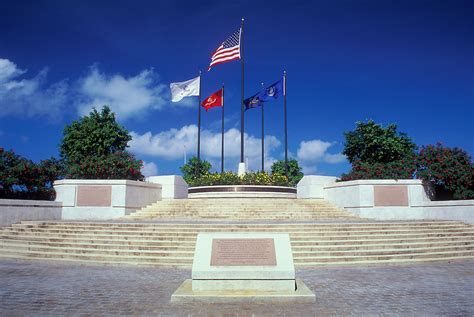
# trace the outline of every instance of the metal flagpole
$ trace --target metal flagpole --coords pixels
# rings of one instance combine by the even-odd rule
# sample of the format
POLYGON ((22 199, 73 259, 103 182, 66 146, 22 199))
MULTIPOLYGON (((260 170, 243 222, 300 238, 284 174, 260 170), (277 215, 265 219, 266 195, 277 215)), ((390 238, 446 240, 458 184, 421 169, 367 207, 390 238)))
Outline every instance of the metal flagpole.
POLYGON ((287 126, 287 108, 286 89, 286 82, 287 74, 285 69, 283 79, 283 85, 284 105, 284 120, 285 140, 285 174, 288 178, 288 145, 287 126))
POLYGON ((199 71, 199 87, 198 106, 198 133, 197 152, 197 165, 196 176, 198 176, 200 168, 200 139, 201 119, 201 71, 199 71))
MULTIPOLYGON (((262 132, 262 138, 261 142, 262 152, 262 159, 261 163, 262 169, 262 173, 264 170, 264 102, 261 102, 261 112, 262 118, 261 116, 262 124, 261 122, 262 132)), ((262 81, 262 84, 261 82, 262 90, 264 89, 264 84, 262 81)))
POLYGON ((243 37, 244 19, 243 17, 241 21, 240 40, 240 46, 241 68, 241 157, 240 162, 244 164, 244 112, 245 108, 244 101, 244 61, 243 46, 244 48, 243 41, 243 37))
POLYGON ((221 146, 221 173, 225 172, 224 171, 224 84, 222 84, 222 127, 221 146))

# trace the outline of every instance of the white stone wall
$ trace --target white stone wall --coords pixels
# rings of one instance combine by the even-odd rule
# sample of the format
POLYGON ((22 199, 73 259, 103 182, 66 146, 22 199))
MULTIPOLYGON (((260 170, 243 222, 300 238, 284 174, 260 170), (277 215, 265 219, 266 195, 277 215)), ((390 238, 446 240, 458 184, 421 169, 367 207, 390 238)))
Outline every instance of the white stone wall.
POLYGON ((150 176, 146 178, 146 182, 157 184, 161 184, 162 188, 162 199, 184 199, 188 198, 188 185, 181 176, 173 175, 165 175, 163 176, 150 176))
POLYGON ((329 176, 325 176, 309 175, 304 177, 297 183, 297 198, 304 199, 310 199, 308 198, 316 199, 320 199, 324 198, 324 186, 335 183, 338 177, 329 176))
POLYGON ((143 182, 126 180, 72 180, 68 179, 56 181, 54 185, 57 194, 56 201, 62 202, 63 206, 62 213, 62 219, 67 220, 104 220, 118 218, 126 215, 161 199, 161 185, 143 182), (80 197, 77 190, 81 186, 85 188, 111 187, 110 202, 107 206, 101 205, 94 205, 93 199, 89 205, 87 197, 80 197), (81 200, 80 204, 77 203, 81 200))
POLYGON ((29 200, 0 199, 0 227, 8 226, 12 224, 27 220, 57 220, 61 219, 61 210, 62 204, 58 202, 47 201, 29 200))
POLYGON ((429 197, 428 188, 424 186, 421 180, 359 180, 355 181, 339 182, 324 186, 324 198, 335 205, 341 207, 354 214, 360 217, 381 220, 457 220, 469 223, 474 223, 474 200, 446 201, 431 201, 429 197), (408 193, 408 204, 405 206, 377 206, 374 199, 375 195, 374 189, 377 185, 386 188, 390 186, 406 186, 408 193))

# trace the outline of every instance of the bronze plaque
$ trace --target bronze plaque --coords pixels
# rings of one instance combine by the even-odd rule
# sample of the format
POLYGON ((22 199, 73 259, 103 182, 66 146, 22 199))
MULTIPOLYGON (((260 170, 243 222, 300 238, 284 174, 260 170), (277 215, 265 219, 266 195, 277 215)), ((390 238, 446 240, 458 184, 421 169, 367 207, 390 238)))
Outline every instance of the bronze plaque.
POLYGON ((408 206, 408 190, 407 186, 387 186, 376 185, 374 188, 374 206, 408 206))
POLYGON ((232 238, 228 239, 213 239, 212 243, 211 262, 211 266, 276 266, 276 257, 275 252, 274 239, 270 238, 240 239, 236 238, 232 238))
POLYGON ((112 186, 88 186, 82 185, 77 187, 77 206, 87 206, 102 207, 106 207, 111 206, 111 200, 112 186))

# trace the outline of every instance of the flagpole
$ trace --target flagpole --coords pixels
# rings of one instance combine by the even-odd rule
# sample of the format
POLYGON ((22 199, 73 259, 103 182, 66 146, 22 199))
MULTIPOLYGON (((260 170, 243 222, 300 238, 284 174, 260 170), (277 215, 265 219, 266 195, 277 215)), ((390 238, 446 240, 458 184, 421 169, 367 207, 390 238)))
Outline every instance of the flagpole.
MULTIPOLYGON (((261 163, 262 169, 262 173, 264 170, 264 102, 261 102, 261 117, 262 123, 261 121, 262 135, 261 145, 262 155, 262 159, 261 163)), ((264 83, 262 81, 261 85, 262 87, 262 92, 264 88, 264 83)))
POLYGON ((283 77, 283 85, 284 105, 284 120, 285 140, 285 174, 288 178, 288 144, 287 125, 287 107, 286 88, 286 84, 287 74, 285 69, 283 77))
POLYGON ((241 70, 241 157, 240 162, 244 164, 244 58, 243 49, 244 47, 243 42, 244 18, 242 18, 241 23, 240 38, 241 70))
POLYGON ((224 171, 224 84, 222 84, 222 125, 221 148, 221 173, 225 172, 224 171))
POLYGON ((199 71, 199 87, 198 106, 198 133, 197 152, 197 158, 198 162, 197 163, 197 167, 196 176, 199 176, 200 166, 200 140, 201 120, 201 71, 199 71))

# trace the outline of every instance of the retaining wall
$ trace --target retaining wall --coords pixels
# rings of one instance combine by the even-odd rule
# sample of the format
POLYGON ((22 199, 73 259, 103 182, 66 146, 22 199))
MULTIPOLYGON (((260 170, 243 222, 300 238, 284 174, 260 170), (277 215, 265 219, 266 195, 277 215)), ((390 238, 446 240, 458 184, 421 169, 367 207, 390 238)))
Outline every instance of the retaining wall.
POLYGON ((118 218, 133 212, 161 199, 161 185, 137 181, 123 180, 72 180, 68 179, 54 182, 54 187, 56 191, 56 201, 62 202, 63 206, 62 211, 62 219, 69 220, 104 220, 118 218))
POLYGON ((434 220, 457 220, 474 224, 474 200, 430 201, 430 189, 425 186, 421 180, 358 180, 356 181, 338 182, 323 186, 324 198, 330 202, 360 217, 381 220, 419 220, 423 219, 434 220))
POLYGON ((61 213, 62 203, 50 201, 28 200, 0 199, 0 227, 6 226, 26 220, 57 220, 61 219, 61 213))

